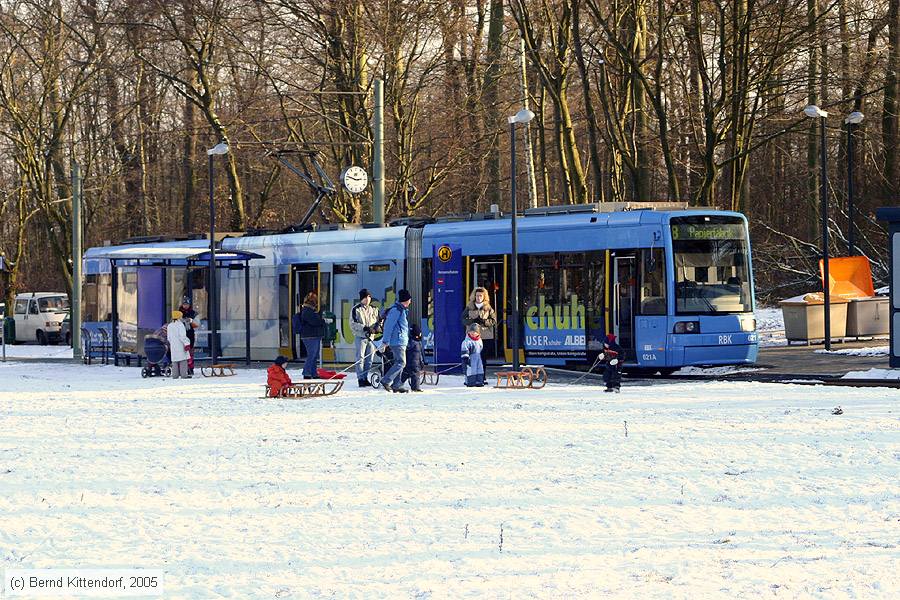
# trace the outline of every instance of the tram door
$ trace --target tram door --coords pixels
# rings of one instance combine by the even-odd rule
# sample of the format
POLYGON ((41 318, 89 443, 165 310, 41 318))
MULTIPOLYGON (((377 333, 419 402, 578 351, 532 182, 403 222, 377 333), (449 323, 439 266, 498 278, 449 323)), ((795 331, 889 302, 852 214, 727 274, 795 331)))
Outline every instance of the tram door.
MULTIPOLYGON (((319 276, 318 265, 314 264, 305 264, 301 265, 293 265, 292 270, 293 293, 292 300, 291 315, 298 313, 302 310, 303 302, 307 294, 314 291, 318 293, 319 281, 319 276)), ((304 347, 292 325, 291 335, 294 360, 306 357, 306 352, 304 347)), ((320 302, 324 300, 320 296, 320 302)))
POLYGON ((504 280, 504 262, 502 256, 491 256, 487 257, 470 257, 470 279, 466 299, 467 304, 470 293, 477 287, 484 287, 488 292, 489 300, 497 315, 497 323, 494 328, 492 340, 484 340, 484 354, 486 359, 494 359, 500 357, 505 346, 504 334, 506 329, 503 325, 506 321, 506 302, 504 280))
POLYGON ((628 358, 634 358, 634 324, 635 306, 637 298, 637 262, 634 254, 627 254, 617 253, 614 260, 612 307, 613 329, 619 343, 627 352, 628 358))

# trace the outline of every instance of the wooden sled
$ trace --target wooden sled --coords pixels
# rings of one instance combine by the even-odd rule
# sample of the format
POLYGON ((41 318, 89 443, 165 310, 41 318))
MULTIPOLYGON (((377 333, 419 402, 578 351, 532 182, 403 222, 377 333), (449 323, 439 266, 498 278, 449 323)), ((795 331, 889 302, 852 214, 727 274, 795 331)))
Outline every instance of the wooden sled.
POLYGON ((497 383, 495 388, 502 389, 540 389, 544 387, 548 380, 548 376, 545 370, 542 366, 537 366, 531 367, 527 366, 518 371, 501 371, 496 373, 497 377, 497 383))
MULTIPOLYGON (((280 394, 275 398, 296 398, 330 396, 336 394, 342 389, 344 381, 341 379, 315 379, 313 380, 304 380, 282 388, 280 394)), ((269 392, 271 390, 267 384, 265 387, 265 398, 270 398, 269 392)))
POLYGON ((421 380, 423 384, 432 385, 438 385, 439 381, 440 374, 433 371, 423 370, 420 375, 421 375, 421 380))
POLYGON ((208 366, 201 366, 201 374, 205 377, 224 377, 233 376, 236 374, 234 369, 236 365, 228 363, 229 364, 216 364, 208 366))

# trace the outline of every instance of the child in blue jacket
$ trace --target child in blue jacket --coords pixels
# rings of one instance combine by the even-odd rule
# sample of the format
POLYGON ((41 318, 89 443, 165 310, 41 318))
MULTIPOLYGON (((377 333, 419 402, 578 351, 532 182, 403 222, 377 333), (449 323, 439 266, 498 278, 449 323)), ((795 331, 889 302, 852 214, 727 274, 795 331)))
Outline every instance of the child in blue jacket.
POLYGON ((465 367, 466 379, 466 387, 483 387, 485 384, 485 372, 482 358, 483 342, 480 336, 480 326, 476 323, 472 323, 467 330, 467 334, 462 343, 461 348, 461 353, 462 361, 465 367))

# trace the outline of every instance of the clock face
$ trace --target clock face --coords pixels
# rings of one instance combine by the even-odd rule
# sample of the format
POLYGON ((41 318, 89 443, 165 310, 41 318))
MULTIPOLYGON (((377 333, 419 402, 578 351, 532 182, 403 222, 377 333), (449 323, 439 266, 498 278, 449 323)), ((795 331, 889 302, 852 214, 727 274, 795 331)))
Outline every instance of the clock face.
POLYGON ((347 191, 353 194, 358 194, 366 189, 368 181, 368 176, 365 170, 358 166, 350 166, 345 169, 341 175, 341 180, 347 191))

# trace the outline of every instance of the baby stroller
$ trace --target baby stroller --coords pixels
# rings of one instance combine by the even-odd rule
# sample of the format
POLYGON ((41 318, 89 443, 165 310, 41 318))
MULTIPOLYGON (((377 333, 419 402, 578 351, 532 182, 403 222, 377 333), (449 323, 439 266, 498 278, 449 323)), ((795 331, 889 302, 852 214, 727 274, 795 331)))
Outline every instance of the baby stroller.
POLYGON ((376 352, 370 369, 368 373, 368 378, 369 382, 374 389, 379 387, 384 376, 390 369, 393 365, 394 359, 393 354, 389 346, 385 345, 382 350, 376 352))
POLYGON ((171 369, 167 343, 155 336, 147 336, 144 341, 144 349, 147 359, 148 365, 142 368, 141 375, 143 378, 164 376, 168 377, 171 376, 171 369))

